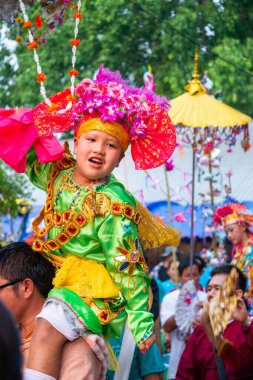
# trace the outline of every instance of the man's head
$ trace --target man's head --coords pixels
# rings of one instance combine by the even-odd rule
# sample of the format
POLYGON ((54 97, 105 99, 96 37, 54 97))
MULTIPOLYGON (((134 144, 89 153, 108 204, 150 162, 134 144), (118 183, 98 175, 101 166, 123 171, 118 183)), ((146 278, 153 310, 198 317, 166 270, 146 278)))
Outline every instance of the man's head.
POLYGON ((232 269, 235 268, 238 274, 238 279, 236 289, 237 296, 241 299, 246 289, 246 285, 247 281, 245 277, 241 271, 236 267, 232 265, 221 265, 223 266, 216 267, 211 273, 211 277, 207 287, 207 298, 209 302, 215 297, 219 295, 221 287, 225 282, 232 269))
POLYGON ((206 262, 201 256, 197 255, 195 257, 194 255, 194 260, 197 264, 198 265, 200 274, 202 274, 206 266, 206 262))
POLYGON ((18 321, 19 317, 27 307, 29 300, 36 294, 43 301, 47 296, 52 287, 52 283, 55 273, 53 265, 40 254, 33 251, 31 247, 25 243, 14 243, 0 249, 0 299, 13 313, 18 321))
MULTIPOLYGON (((191 259, 187 258, 180 263, 178 269, 179 277, 181 285, 182 286, 188 281, 191 279, 191 275, 190 260, 191 259)), ((198 288, 199 283, 199 279, 200 275, 198 265, 196 261, 194 260, 193 259, 192 272, 192 278, 194 281, 196 287, 198 288)))

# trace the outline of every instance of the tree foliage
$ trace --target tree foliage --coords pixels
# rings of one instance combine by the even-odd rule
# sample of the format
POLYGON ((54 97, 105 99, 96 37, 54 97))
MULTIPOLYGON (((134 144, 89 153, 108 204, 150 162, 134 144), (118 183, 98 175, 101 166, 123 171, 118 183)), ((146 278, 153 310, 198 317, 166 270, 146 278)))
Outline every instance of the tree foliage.
POLYGON ((27 179, 23 176, 19 174, 8 168, 5 164, 0 161, 0 181, 1 185, 0 190, 0 216, 6 214, 11 214, 12 216, 16 216, 18 212, 20 205, 17 200, 31 201, 31 194, 30 185, 27 179))
MULTIPOLYGON (((199 65, 200 77, 206 69, 214 83, 214 91, 221 90, 222 101, 252 116, 253 74, 253 62, 251 56, 253 45, 253 1, 247 0, 236 2, 232 0, 155 0, 106 0, 87 0, 83 6, 84 19, 80 21, 79 35, 81 42, 77 49, 77 67, 80 79, 87 76, 91 78, 99 65, 104 64, 112 70, 118 69, 137 85, 143 85, 143 66, 152 65, 157 85, 157 92, 172 98, 182 93, 187 82, 192 77, 194 51, 197 43, 200 47, 200 60, 199 65)), ((0 94, 1 106, 27 106, 32 107, 40 101, 39 86, 35 81, 36 67, 32 53, 23 45, 18 45, 16 49, 18 68, 14 70, 7 57, 9 53, 4 46, 0 52, 0 58, 5 56, 5 60, 0 60, 1 77, 0 87, 6 90, 0 94)), ((48 95, 71 85, 68 72, 71 68, 71 47, 69 42, 73 37, 73 22, 65 22, 62 26, 51 32, 47 44, 41 45, 38 51, 42 67, 47 77, 46 86, 48 95)), ((31 20, 39 10, 39 2, 29 9, 31 20)), ((15 29, 11 28, 11 38, 16 39, 15 29)), ((25 38, 25 30, 21 34, 25 38)))

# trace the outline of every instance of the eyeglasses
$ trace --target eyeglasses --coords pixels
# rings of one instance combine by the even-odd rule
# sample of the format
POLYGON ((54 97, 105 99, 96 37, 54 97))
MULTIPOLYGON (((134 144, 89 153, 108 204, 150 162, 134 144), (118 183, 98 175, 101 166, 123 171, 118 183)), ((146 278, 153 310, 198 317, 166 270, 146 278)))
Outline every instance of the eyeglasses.
POLYGON ((12 286, 20 282, 24 281, 24 279, 18 279, 16 280, 15 280, 11 282, 6 283, 2 285, 0 285, 0 289, 2 289, 6 287, 12 286))

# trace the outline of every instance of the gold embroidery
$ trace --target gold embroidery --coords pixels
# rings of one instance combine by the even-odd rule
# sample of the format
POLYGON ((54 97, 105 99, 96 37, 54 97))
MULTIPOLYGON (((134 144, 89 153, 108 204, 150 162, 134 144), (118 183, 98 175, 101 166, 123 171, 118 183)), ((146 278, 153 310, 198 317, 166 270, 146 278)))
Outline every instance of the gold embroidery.
POLYGON ((33 220, 33 227, 35 238, 33 245, 33 250, 41 252, 50 252, 58 249, 63 245, 69 242, 73 237, 78 235, 83 227, 97 216, 105 217, 106 213, 110 213, 117 216, 122 216, 133 221, 137 225, 140 221, 140 215, 133 206, 120 202, 115 201, 111 202, 110 198, 101 192, 96 193, 91 187, 90 192, 84 200, 82 206, 82 211, 75 211, 71 209, 55 212, 51 195, 53 192, 53 182, 59 173, 59 171, 53 170, 48 183, 48 190, 49 198, 47 197, 46 203, 38 216, 33 220), (43 240, 45 236, 54 227, 61 230, 55 237, 54 239, 43 240), (39 226, 44 218, 45 226, 39 230, 39 226))
POLYGON ((118 316, 125 307, 125 301, 124 304, 116 311, 114 311, 110 310, 109 302, 108 298, 104 300, 105 304, 105 308, 98 307, 92 299, 83 297, 84 302, 91 308, 99 320, 102 325, 106 325, 108 324, 118 316))

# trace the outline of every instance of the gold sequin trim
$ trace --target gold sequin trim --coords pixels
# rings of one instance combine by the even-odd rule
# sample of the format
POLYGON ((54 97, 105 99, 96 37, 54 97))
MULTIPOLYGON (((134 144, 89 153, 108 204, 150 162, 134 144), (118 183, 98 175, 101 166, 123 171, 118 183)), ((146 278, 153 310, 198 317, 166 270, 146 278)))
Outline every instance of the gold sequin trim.
MULTIPOLYGON (((117 216, 123 216, 137 224, 140 222, 140 215, 133 206, 123 203, 124 202, 111 201, 109 197, 103 193, 100 192, 96 193, 91 188, 91 193, 87 195, 82 205, 82 211, 77 212, 70 209, 62 212, 54 212, 52 200, 47 198, 45 205, 38 216, 33 220, 33 227, 35 238, 33 245, 33 250, 41 252, 50 252, 58 249, 63 245, 69 242, 73 237, 78 235, 83 227, 97 216, 105 217, 107 213, 117 216), (44 240, 45 235, 53 228, 61 229, 54 239, 50 239, 44 240), (39 228, 40 224, 44 218, 45 225, 43 228, 39 228)), ((49 194, 53 193, 53 178, 55 179, 59 172, 53 171, 50 177, 48 189, 49 194)))

